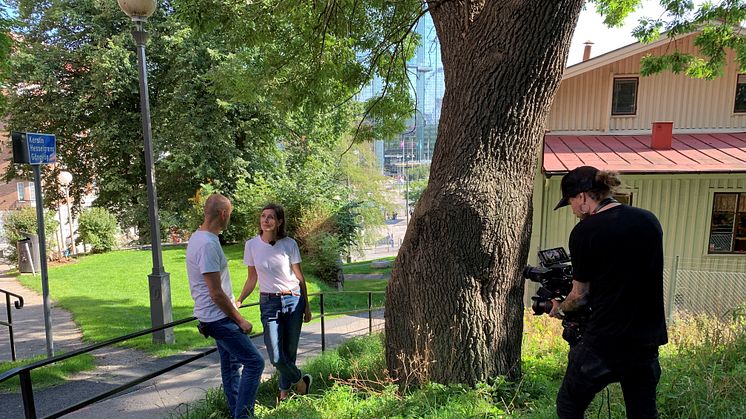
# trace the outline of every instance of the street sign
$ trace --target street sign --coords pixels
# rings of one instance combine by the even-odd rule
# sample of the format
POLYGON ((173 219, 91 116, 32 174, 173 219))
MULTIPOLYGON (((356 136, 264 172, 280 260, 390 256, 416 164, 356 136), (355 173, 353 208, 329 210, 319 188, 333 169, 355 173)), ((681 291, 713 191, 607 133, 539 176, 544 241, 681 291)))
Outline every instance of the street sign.
POLYGON ((49 134, 27 133, 27 139, 29 154, 29 163, 33 165, 56 163, 56 139, 55 135, 49 134))
POLYGON ((39 239, 39 250, 40 260, 44 318, 46 335, 46 347, 48 357, 54 357, 53 337, 51 317, 51 299, 49 293, 47 260, 46 255, 46 244, 41 177, 41 164, 56 163, 56 137, 51 134, 46 134, 19 132, 12 132, 11 136, 13 151, 13 162, 21 164, 31 164, 34 175, 37 221, 37 231, 39 239))

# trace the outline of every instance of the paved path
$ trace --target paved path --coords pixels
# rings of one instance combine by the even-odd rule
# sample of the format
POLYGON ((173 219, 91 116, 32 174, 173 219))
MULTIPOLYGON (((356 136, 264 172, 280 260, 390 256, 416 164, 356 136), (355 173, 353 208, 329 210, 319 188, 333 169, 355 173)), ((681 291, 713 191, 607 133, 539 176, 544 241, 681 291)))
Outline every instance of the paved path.
MULTIPOLYGON (((47 355, 42 297, 34 291, 23 286, 14 278, 0 273, 0 288, 22 296, 24 300, 24 306, 20 310, 14 307, 15 298, 11 298, 11 308, 14 330, 14 335, 17 359, 24 359, 39 355, 47 355)), ((81 334, 70 313, 61 309, 55 308, 53 302, 51 311, 54 334, 53 339, 55 353, 62 351, 66 352, 82 347, 81 334)), ((11 361, 11 353, 8 328, 0 326, 0 361, 11 361)), ((7 321, 4 294, 0 293, 0 319, 7 321)), ((0 272, 6 272, 8 267, 0 264, 0 272)), ((36 278, 39 282, 41 277, 37 274, 36 278)))
MULTIPOLYGON (((206 390, 220 386, 219 360, 216 353, 127 390, 110 399, 102 401, 66 416, 72 418, 96 419, 107 418, 168 418, 188 411, 188 404, 202 399, 206 390)), ((35 392, 36 409, 39 416, 48 415, 72 404, 100 394, 126 382, 175 363, 199 352, 193 351, 166 358, 156 358, 136 350, 121 348, 104 348, 91 353, 96 357, 97 369, 81 373, 59 386, 35 392)), ((19 310, 13 309, 13 319, 16 326, 16 346, 19 359, 46 354, 45 338, 41 297, 34 292, 21 286, 12 278, 0 277, 0 288, 25 296, 25 306, 19 310)), ((365 313, 357 316, 347 316, 326 320, 326 340, 328 349, 350 337, 368 333, 369 322, 365 313)), ((70 314, 60 309, 52 308, 55 351, 68 351, 82 346, 80 331, 72 320, 70 314)), ((298 355, 300 363, 321 353, 320 322, 304 325, 298 355)), ((0 393, 0 418, 23 417, 23 407, 20 394, 0 393)), ((10 349, 7 337, 7 329, 3 328, 0 333, 0 356, 10 361, 10 349)), ((383 312, 374 313, 373 328, 379 331, 383 325, 383 312)), ((266 352, 262 338, 255 338, 254 342, 266 358, 266 352)), ((266 380, 273 372, 273 368, 267 361, 264 376, 266 380)), ((0 305, 4 313, 4 301, 0 301, 0 305)))

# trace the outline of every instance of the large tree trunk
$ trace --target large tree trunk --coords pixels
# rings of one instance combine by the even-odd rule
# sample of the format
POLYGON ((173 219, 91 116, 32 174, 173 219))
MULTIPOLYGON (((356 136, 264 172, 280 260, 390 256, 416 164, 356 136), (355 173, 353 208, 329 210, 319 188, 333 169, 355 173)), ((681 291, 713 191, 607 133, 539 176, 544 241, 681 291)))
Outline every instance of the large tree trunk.
POLYGON ((386 302, 386 356, 390 372, 402 381, 430 380, 443 383, 459 382, 471 385, 497 375, 520 376, 524 280, 520 274, 526 262, 530 235, 532 186, 545 120, 564 68, 570 41, 584 0, 540 1, 531 0, 515 1, 431 1, 432 14, 441 45, 446 88, 429 183, 416 208, 394 267, 386 302))

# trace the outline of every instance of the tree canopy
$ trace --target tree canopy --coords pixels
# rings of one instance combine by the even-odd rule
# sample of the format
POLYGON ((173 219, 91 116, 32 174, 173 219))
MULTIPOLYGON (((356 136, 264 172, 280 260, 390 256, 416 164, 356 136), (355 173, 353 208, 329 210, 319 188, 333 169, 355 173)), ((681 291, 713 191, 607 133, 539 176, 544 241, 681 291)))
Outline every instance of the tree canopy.
MULTIPOLYGON (((277 13, 269 4, 258 5, 246 22, 226 27, 218 10, 228 12, 230 8, 209 8, 211 20, 191 28, 184 20, 202 12, 184 1, 161 1, 155 15, 145 25, 150 34, 147 51, 157 185, 162 226, 184 225, 195 192, 208 183, 231 196, 241 179, 250 184, 257 179, 291 179, 301 182, 310 169, 322 185, 344 177, 339 155, 354 141, 366 140, 399 129, 411 103, 404 87, 390 90, 387 99, 367 108, 367 124, 354 124, 366 110, 351 100, 368 71, 347 45, 327 46, 323 52, 306 49, 304 36, 311 36, 302 15, 277 13), (326 62, 320 69, 314 62, 326 62)), ((58 140, 58 157, 62 167, 74 174, 71 192, 77 203, 92 184, 97 193, 96 205, 110 209, 124 226, 139 225, 141 236, 147 237, 147 213, 136 57, 130 31, 133 25, 114 2, 86 0, 40 2, 19 0, 10 2, 19 15, 12 28, 22 39, 12 57, 8 118, 10 129, 56 133, 58 140)), ((47 203, 59 197, 54 178, 60 168, 47 169, 47 203)), ((23 166, 10 166, 6 179, 25 174, 23 166)), ((333 187, 323 191, 335 195, 333 187)))

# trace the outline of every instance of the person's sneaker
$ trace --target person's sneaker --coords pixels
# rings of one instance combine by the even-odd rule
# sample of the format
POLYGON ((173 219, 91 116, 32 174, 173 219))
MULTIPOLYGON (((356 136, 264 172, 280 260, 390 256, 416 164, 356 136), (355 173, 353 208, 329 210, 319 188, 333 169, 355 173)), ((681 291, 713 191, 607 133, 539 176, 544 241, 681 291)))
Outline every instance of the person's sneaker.
POLYGON ((309 394, 312 381, 312 376, 308 374, 304 374, 301 378, 305 385, 305 391, 301 392, 297 394, 304 395, 309 394))

